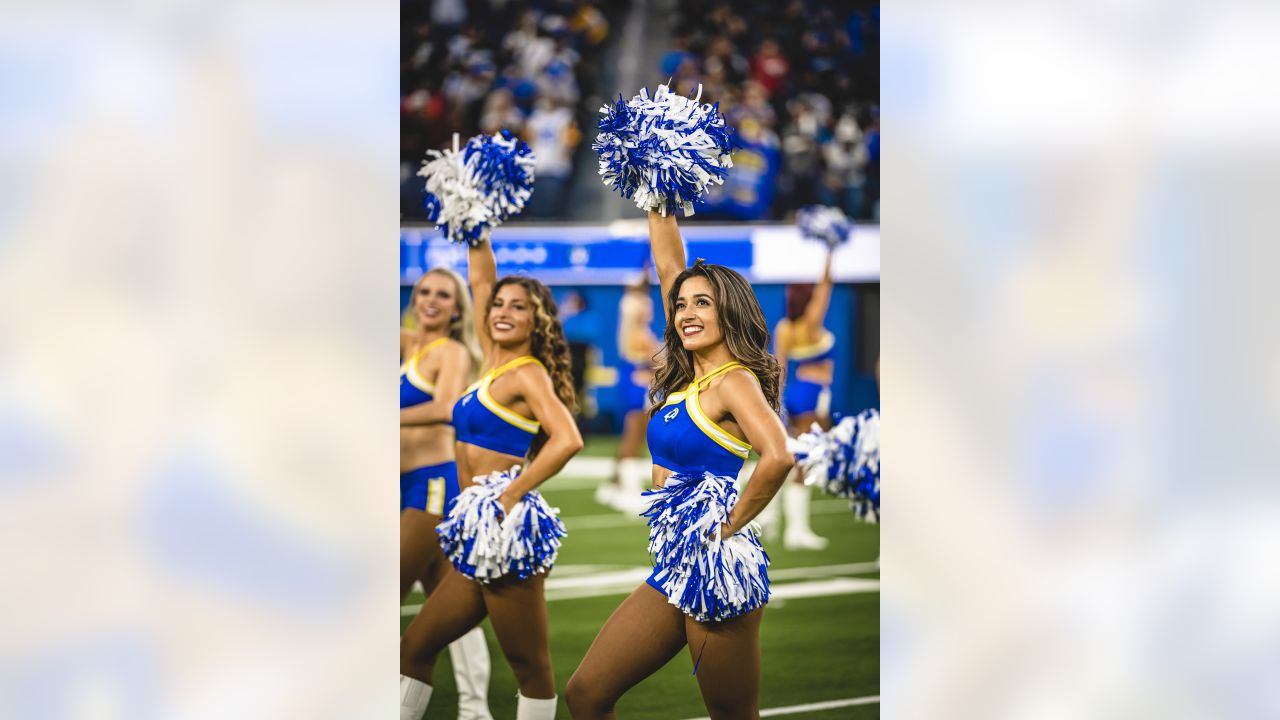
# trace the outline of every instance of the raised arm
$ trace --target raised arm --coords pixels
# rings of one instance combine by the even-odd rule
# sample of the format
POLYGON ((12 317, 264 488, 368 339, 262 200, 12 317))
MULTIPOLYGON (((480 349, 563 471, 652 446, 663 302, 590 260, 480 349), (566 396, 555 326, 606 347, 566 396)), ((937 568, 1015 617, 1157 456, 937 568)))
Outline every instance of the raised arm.
POLYGON ((486 362, 491 354, 491 343, 485 315, 485 310, 497 280, 496 259, 491 244, 489 234, 486 230, 478 246, 468 248, 468 272, 474 307, 477 333, 486 362))
POLYGON ((755 379, 747 373, 739 370, 728 373, 721 382, 718 395, 724 399, 726 409, 733 417, 760 458, 741 496, 730 514, 729 523, 721 529, 721 536, 726 538, 742 529, 765 508, 784 482, 795 461, 786 448, 786 431, 779 418, 769 405, 755 379))
POLYGON ((536 366, 526 365, 516 370, 522 393, 534 416, 548 435, 548 439, 535 457, 508 488, 500 499, 505 511, 509 510, 526 494, 560 471, 571 458, 583 448, 583 440, 568 408, 561 402, 547 373, 536 366))
POLYGON ((447 343, 437 351, 441 354, 441 365, 436 378, 433 400, 400 410, 400 426, 417 426, 447 423, 451 422, 453 405, 461 395, 471 374, 471 357, 461 343, 452 341, 447 343))
POLYGON ((811 332, 811 337, 816 335, 823 325, 830 302, 833 284, 832 277, 832 267, 833 251, 828 249, 822 275, 805 309, 802 320, 811 332))
POLYGON ((683 243, 674 214, 664 216, 650 209, 648 216, 650 243, 655 267, 659 277, 664 308, 664 317, 669 315, 668 294, 677 276, 687 268, 687 260, 683 243))

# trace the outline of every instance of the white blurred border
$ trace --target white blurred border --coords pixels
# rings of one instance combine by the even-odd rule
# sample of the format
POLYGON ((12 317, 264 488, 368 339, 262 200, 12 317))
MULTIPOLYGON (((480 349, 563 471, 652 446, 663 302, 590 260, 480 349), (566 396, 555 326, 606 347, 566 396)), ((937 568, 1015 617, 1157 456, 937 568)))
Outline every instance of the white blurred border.
POLYGON ((883 714, 893 718, 1280 717, 1276 552, 1280 547, 1276 451, 1280 348, 1275 336, 1275 182, 1280 176, 1280 101, 1269 86, 1279 67, 1280 7, 1254 2, 924 3, 886 6, 882 26, 884 159, 882 194, 884 451, 888 462, 883 529, 883 714))
POLYGON ((396 423, 387 363, 395 346, 399 41, 398 6, 387 3, 270 4, 177 2, 106 6, 63 4, 0 9, 0 245, 0 539, 7 549, 0 626, 0 717, 389 717, 394 704, 399 627, 386 602, 397 584, 396 423))

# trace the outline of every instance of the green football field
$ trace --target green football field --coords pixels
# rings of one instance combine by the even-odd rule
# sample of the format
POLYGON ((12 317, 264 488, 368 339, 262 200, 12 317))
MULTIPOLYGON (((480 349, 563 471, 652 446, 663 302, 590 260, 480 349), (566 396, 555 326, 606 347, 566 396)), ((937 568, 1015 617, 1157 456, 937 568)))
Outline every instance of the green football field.
MULTIPOLYGON (((760 707, 763 715, 808 720, 879 717, 879 542, 878 527, 855 522, 845 500, 830 499, 814 489, 811 518, 814 531, 832 541, 824 551, 786 551, 779 541, 766 541, 774 597, 765 611, 761 632, 762 666, 760 707)), ((558 718, 570 717, 562 696, 564 687, 606 618, 650 571, 646 526, 594 501, 593 492, 605 472, 615 446, 612 438, 590 437, 583 453, 560 475, 547 482, 541 490, 550 503, 559 509, 569 532, 547 586, 551 651, 560 701, 558 718)), ((688 654, 683 653, 623 697, 617 707, 618 716, 627 719, 677 720, 706 717, 688 654)), ((487 620, 485 626, 493 668, 489 694, 490 709, 497 719, 514 718, 517 687, 487 620)), ((445 651, 437 662, 434 694, 426 719, 456 719, 456 693, 449 654, 445 651)), ((415 592, 403 602, 401 616, 402 632, 424 600, 415 592)))

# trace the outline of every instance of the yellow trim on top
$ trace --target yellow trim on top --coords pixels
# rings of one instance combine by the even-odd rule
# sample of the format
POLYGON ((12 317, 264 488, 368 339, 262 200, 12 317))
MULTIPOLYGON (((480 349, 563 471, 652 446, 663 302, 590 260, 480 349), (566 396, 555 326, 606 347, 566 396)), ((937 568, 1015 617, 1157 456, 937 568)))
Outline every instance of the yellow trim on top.
POLYGON ((827 352, 834 347, 835 341, 835 335, 828 330, 824 330, 823 334, 817 342, 811 344, 790 349, 787 354, 788 359, 799 361, 803 361, 817 356, 827 352))
POLYGON ((698 398, 703 385, 715 378, 737 368, 749 369, 740 362, 734 361, 719 367, 701 378, 694 380, 686 391, 685 404, 694 423, 711 439, 722 447, 743 459, 747 459, 752 446, 745 441, 735 437, 712 420, 702 411, 698 398))
POLYGON ((434 383, 426 380, 421 374, 418 368, 418 364, 423 356, 436 347, 448 341, 449 337, 441 337, 427 344, 414 353, 402 366, 402 370, 409 382, 417 388, 434 396, 436 391, 434 383))
POLYGON ((540 423, 533 419, 525 417, 498 403, 489 393, 489 387, 496 378, 508 370, 526 364, 533 363, 542 364, 538 359, 532 356, 522 356, 488 372, 480 382, 476 395, 480 402, 494 414, 508 423, 528 433, 536 433, 540 427, 540 423))

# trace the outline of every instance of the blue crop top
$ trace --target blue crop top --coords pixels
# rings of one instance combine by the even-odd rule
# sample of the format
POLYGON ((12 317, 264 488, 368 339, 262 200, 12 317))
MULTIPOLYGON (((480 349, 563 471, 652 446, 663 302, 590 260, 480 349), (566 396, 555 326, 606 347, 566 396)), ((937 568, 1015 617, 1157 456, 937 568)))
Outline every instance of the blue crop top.
POLYGON ((698 395, 712 379, 736 368, 746 368, 739 362, 733 361, 690 383, 686 391, 673 393, 667 398, 664 405, 651 418, 647 427, 647 440, 654 464, 675 472, 700 474, 706 471, 718 476, 736 477, 748 456, 751 446, 730 434, 705 415, 699 404, 698 395))
POLYGON ((458 441, 523 459, 540 427, 537 421, 522 416, 495 401, 490 394, 489 388, 494 380, 508 370, 530 363, 542 364, 532 356, 522 356, 488 372, 465 392, 454 405, 452 412, 452 421, 458 441))
POLYGON ((418 405, 433 400, 435 389, 434 384, 425 380, 420 373, 418 365, 422 357, 434 348, 448 341, 448 337, 442 337, 426 345, 413 354, 400 366, 400 409, 418 405))
POLYGON ((824 330, 817 342, 809 345, 792 348, 787 354, 788 376, 794 378, 795 370, 802 366, 833 358, 835 346, 835 336, 829 330, 824 330))

